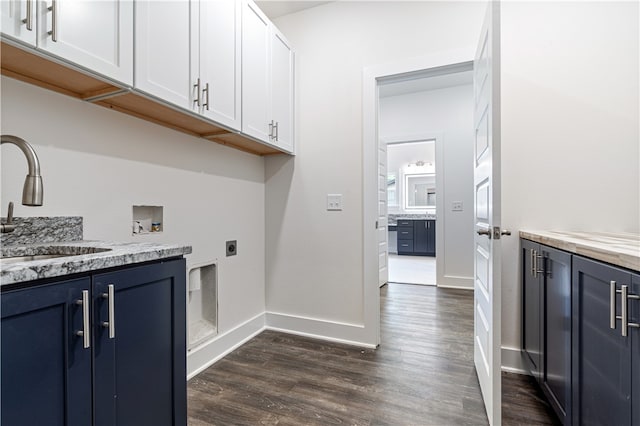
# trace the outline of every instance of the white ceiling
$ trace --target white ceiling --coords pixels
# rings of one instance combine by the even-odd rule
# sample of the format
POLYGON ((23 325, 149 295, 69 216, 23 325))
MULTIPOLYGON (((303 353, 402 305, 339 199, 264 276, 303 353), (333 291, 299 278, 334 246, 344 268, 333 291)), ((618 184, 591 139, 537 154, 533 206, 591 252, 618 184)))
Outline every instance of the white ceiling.
POLYGON ((431 90, 441 89, 455 86, 473 84, 473 71, 465 71, 441 75, 420 78, 397 82, 385 83, 381 84, 379 88, 379 94, 381 98, 431 90))
POLYGON ((256 1, 256 3, 263 12, 271 19, 273 19, 285 15, 298 12, 307 9, 331 2, 329 1, 274 1, 266 0, 264 1, 256 1))

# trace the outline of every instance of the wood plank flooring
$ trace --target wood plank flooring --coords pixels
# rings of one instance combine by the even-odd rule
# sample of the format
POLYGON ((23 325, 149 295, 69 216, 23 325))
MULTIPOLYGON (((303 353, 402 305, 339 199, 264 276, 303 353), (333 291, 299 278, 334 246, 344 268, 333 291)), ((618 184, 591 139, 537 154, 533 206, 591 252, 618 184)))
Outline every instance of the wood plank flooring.
MULTIPOLYGON (((191 380, 188 385, 188 425, 246 425, 269 424, 292 425, 486 425, 487 421, 473 364, 473 296, 471 292, 416 285, 390 284, 381 289, 381 322, 382 344, 377 350, 363 349, 270 331, 265 331, 191 380)), ((503 373, 503 425, 557 424, 557 420, 528 377, 503 373)))

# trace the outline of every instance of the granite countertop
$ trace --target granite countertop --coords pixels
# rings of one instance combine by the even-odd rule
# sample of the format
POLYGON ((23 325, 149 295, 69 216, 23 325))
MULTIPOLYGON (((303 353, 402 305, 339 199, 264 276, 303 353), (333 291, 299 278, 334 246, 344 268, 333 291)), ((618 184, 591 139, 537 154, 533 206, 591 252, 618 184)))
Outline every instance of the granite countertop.
POLYGON ((1 277, 0 285, 12 284, 40 279, 67 275, 168 258, 190 254, 192 250, 191 246, 175 244, 141 243, 130 243, 81 240, 77 241, 51 242, 45 244, 3 245, 2 250, 2 257, 41 255, 65 253, 71 256, 58 257, 46 259, 24 261, 2 264, 0 273, 1 277))
POLYGON ((394 214, 388 214, 388 226, 397 226, 397 220, 436 220, 436 215, 434 214, 394 214))
POLYGON ((519 233, 522 238, 580 255, 636 271, 640 271, 640 234, 624 233, 584 232, 542 231, 533 231, 523 230, 519 233))

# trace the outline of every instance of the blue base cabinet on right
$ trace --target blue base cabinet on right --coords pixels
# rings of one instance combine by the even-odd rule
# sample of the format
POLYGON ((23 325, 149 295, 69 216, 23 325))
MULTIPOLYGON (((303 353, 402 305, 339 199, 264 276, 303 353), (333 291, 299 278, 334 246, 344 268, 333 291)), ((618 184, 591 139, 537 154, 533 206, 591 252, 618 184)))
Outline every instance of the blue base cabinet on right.
POLYGON ((640 330, 637 325, 640 321, 640 300, 635 297, 640 294, 640 276, 629 271, 611 266, 601 262, 574 255, 573 260, 572 303, 573 307, 572 377, 573 425, 640 425, 640 330), (623 316, 627 324, 623 324, 623 316))
POLYGON ((76 279, 34 282, 32 286, 3 290, 0 298, 2 319, 0 323, 2 344, 1 365, 2 407, 0 420, 2 425, 21 426, 45 425, 50 426, 186 426, 186 314, 185 259, 175 259, 87 274, 76 279))

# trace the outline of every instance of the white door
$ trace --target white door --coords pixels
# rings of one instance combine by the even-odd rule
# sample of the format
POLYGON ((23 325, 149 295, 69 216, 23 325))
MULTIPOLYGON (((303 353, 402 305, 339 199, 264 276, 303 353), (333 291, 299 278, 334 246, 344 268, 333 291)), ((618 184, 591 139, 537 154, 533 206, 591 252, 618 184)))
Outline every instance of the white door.
POLYGON ((493 1, 489 3, 474 63, 475 136, 474 163, 475 221, 476 230, 474 243, 475 255, 474 312, 474 362, 490 425, 501 425, 501 329, 500 325, 501 303, 501 265, 500 234, 494 236, 494 230, 500 227, 500 169, 499 165, 500 153, 500 113, 499 98, 500 90, 499 67, 499 3, 493 1))
MULTIPOLYGON (((166 1, 138 0, 135 4, 135 54, 136 62, 134 84, 135 88, 186 109, 191 107, 190 46, 191 31, 190 26, 190 3, 185 1, 166 1)), ((194 2, 196 9, 198 2, 194 2)))
POLYGON ((272 136, 271 140, 274 145, 289 152, 293 152, 294 148, 293 135, 294 74, 294 54, 291 47, 288 42, 280 32, 272 25, 271 44, 271 111, 272 118, 275 122, 275 128, 272 132, 272 136))
POLYGON ((201 110, 202 114, 217 122, 236 130, 241 130, 241 3, 234 0, 202 0, 200 4, 200 56, 200 76, 203 96, 201 110))
POLYGON ((123 0, 96 1, 91 0, 57 0, 38 2, 38 47, 68 61, 128 85, 133 84, 133 0, 123 0))
POLYGON ((5 0, 0 2, 1 28, 2 33, 34 46, 36 45, 36 0, 5 0))
POLYGON ((244 5, 242 15, 242 132, 259 140, 269 143, 271 142, 271 129, 270 124, 272 119, 269 112, 270 86, 269 61, 269 48, 270 36, 268 19, 253 2, 249 0, 244 5))
POLYGON ((378 146, 378 216, 377 220, 378 226, 377 230, 378 234, 379 278, 379 286, 381 287, 388 282, 388 217, 387 178, 387 145, 385 141, 379 139, 378 146))

